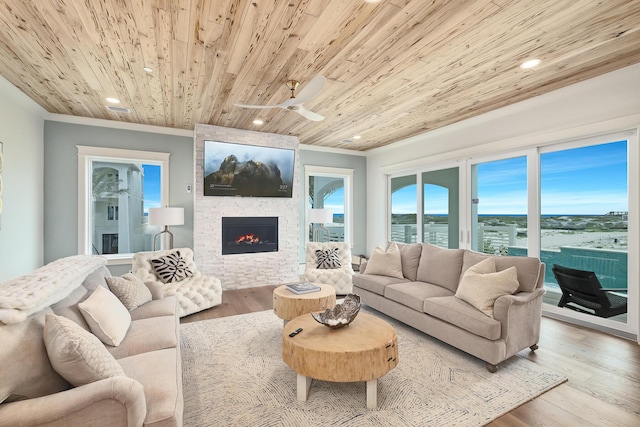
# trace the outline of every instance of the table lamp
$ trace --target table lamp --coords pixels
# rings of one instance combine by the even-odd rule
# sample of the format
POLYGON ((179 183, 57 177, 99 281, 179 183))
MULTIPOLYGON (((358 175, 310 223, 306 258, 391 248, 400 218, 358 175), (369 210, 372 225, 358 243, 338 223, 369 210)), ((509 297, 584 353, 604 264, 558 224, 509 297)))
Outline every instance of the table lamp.
POLYGON ((321 224, 315 229, 314 241, 319 242, 319 230, 324 229, 329 237, 330 241, 330 233, 328 229, 323 226, 325 224, 329 222, 333 222, 333 211, 329 209, 321 208, 312 208, 308 210, 308 219, 309 223, 314 224, 321 224))
POLYGON ((165 233, 169 234, 169 249, 173 249, 173 234, 168 229, 169 225, 184 225, 184 208, 174 207, 166 207, 162 208, 148 208, 148 224, 155 226, 164 226, 164 230, 154 235, 153 240, 153 250, 156 251, 156 241, 157 237, 165 233))

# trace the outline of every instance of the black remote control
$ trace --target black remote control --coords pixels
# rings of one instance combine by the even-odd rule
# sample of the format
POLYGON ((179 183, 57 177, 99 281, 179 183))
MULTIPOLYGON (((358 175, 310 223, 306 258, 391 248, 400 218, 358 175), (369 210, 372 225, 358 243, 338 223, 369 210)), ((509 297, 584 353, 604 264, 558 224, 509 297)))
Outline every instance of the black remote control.
POLYGON ((290 337, 294 337, 301 332, 302 332, 303 329, 301 328, 299 328, 289 334, 290 337))

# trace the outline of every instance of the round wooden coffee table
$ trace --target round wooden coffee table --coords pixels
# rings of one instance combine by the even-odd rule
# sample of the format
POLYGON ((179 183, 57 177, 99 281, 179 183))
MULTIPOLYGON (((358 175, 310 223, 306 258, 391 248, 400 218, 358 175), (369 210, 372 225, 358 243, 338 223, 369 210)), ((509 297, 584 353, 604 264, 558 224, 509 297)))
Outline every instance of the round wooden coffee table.
POLYGON ((339 329, 331 329, 315 321, 310 314, 299 316, 286 324, 282 333, 283 344, 282 349, 284 362, 297 373, 297 399, 302 402, 307 400, 312 379, 336 382, 353 382, 366 381, 366 400, 368 408, 377 408, 377 379, 385 375, 398 364, 398 349, 396 332, 387 322, 374 316, 361 312, 351 324, 339 329), (301 327, 302 331, 293 337, 288 335, 301 327))
POLYGON ((307 314, 314 311, 322 311, 328 308, 333 308, 336 303, 336 292, 334 287, 330 285, 316 283, 317 286, 321 287, 320 291, 303 294, 296 294, 288 290, 284 284, 273 291, 273 309, 275 314, 286 322, 304 314, 307 314))

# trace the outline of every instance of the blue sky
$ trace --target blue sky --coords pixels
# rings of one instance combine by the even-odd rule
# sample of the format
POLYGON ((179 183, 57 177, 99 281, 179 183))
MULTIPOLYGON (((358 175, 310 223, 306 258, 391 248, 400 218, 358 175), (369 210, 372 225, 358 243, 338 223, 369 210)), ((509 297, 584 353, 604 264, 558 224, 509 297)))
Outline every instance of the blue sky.
MULTIPOLYGON (((611 143, 541 154, 541 210, 543 215, 563 214, 578 215, 595 215, 604 214, 610 211, 627 211, 627 141, 611 143)), ((482 215, 501 214, 526 214, 527 200, 526 157, 508 159, 478 164, 478 213, 482 215)), ((445 188, 428 184, 425 189, 425 212, 429 214, 446 214, 448 195, 445 188)), ((393 213, 415 213, 415 185, 397 191, 392 195, 393 213)))
POLYGON ((156 165, 143 165, 144 175, 144 213, 147 214, 150 207, 160 207, 161 193, 160 170, 160 166, 156 165))
POLYGON ((338 188, 335 192, 331 194, 325 199, 324 203, 324 207, 332 210, 334 214, 340 214, 344 213, 344 188, 338 188))

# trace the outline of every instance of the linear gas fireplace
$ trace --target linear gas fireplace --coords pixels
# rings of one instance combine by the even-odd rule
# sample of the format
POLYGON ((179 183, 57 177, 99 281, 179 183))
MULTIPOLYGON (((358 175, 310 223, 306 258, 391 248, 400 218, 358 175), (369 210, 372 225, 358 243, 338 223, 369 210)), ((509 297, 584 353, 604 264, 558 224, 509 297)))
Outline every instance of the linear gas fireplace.
POLYGON ((278 252, 278 217, 222 217, 222 255, 270 252, 278 252))

